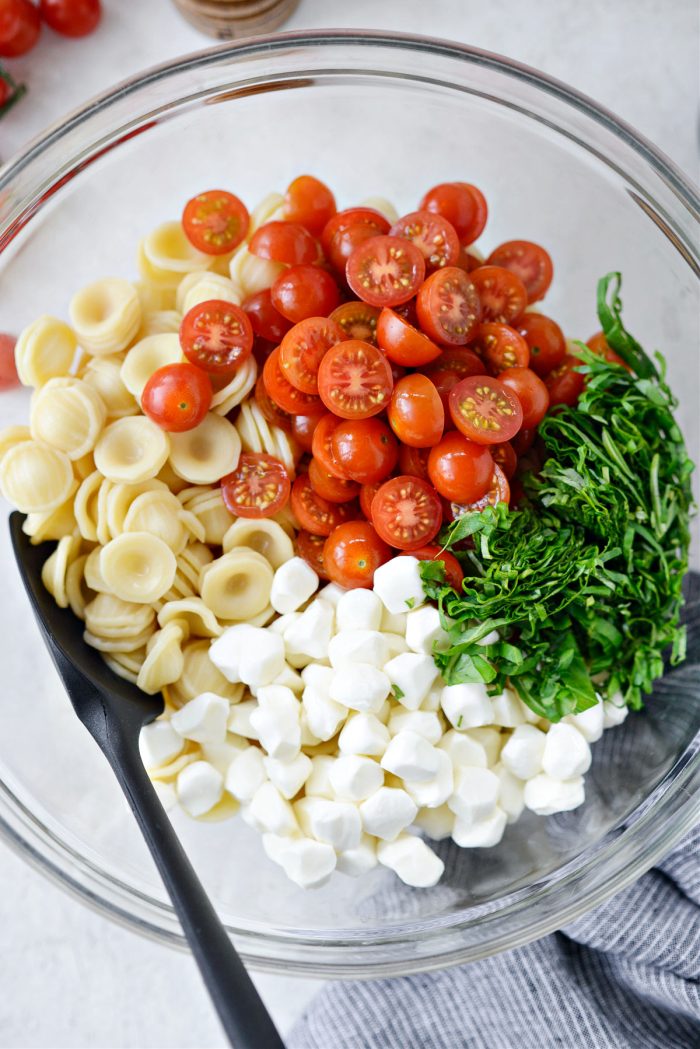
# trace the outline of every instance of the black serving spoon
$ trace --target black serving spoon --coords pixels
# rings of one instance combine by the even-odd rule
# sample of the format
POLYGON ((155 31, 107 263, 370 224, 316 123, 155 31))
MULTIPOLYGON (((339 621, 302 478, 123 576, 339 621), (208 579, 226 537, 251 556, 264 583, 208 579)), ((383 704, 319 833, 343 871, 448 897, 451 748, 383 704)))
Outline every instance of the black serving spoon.
POLYGON ((98 652, 84 642, 82 622, 68 609, 60 609, 41 582, 41 570, 48 553, 45 545, 33 546, 22 530, 24 515, 13 513, 10 519, 12 545, 20 574, 47 646, 77 714, 106 756, 135 816, 167 890, 230 1043, 241 1049, 284 1049, 284 1045, 256 989, 193 868, 146 773, 137 748, 140 728, 153 720, 164 710, 161 696, 149 696, 115 674, 106 666, 98 652))

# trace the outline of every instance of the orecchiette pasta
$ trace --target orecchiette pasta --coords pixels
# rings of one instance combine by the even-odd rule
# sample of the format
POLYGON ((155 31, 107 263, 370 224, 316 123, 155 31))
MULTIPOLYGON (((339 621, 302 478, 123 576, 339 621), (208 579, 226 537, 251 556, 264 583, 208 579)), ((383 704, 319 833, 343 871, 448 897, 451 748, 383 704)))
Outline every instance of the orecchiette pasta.
POLYGON ((163 596, 160 602, 155 603, 156 610, 160 611, 165 603, 183 598, 194 596, 198 591, 200 571, 203 565, 213 560, 213 556, 207 545, 196 542, 189 545, 178 557, 175 578, 171 587, 163 596))
POLYGON ((247 297, 270 287, 281 273, 285 270, 284 264, 271 260, 260 258, 250 253, 244 243, 233 255, 230 265, 230 276, 234 286, 238 291, 242 300, 247 297))
MULTIPOLYGON (((173 310, 175 306, 175 296, 177 281, 181 274, 174 275, 172 286, 155 282, 147 272, 150 267, 140 248, 138 257, 139 271, 145 278, 134 283, 140 301, 142 313, 142 327, 146 316, 155 312, 173 310)), ((149 333, 143 331, 144 335, 149 333)))
POLYGON ((146 416, 132 416, 117 420, 106 427, 95 446, 94 454, 96 467, 106 477, 114 482, 138 483, 155 477, 167 460, 170 450, 168 435, 146 416))
POLYGON ((229 277, 209 271, 195 271, 185 275, 179 285, 176 294, 176 302, 177 308, 183 316, 194 306, 202 302, 210 300, 221 300, 240 306, 241 298, 239 291, 229 277))
POLYGON ((121 278, 104 278, 84 288, 72 298, 69 309, 72 324, 81 346, 93 355, 107 355, 122 351, 131 343, 139 329, 141 322, 141 306, 137 291, 131 283, 121 278))
POLYGON ((262 612, 269 603, 273 572, 269 562, 253 549, 239 548, 222 556, 203 568, 200 577, 200 593, 205 603, 221 621, 247 621, 262 612))
POLYGON ((145 648, 132 653, 102 653, 102 657, 106 665, 118 676, 136 685, 138 678, 138 672, 145 656, 145 648))
POLYGON ((91 451, 83 456, 73 461, 73 468, 76 479, 80 482, 90 475, 95 470, 94 457, 91 451))
POLYGON ((200 523, 204 531, 201 541, 214 546, 221 545, 223 538, 231 524, 232 516, 224 504, 219 487, 198 486, 193 488, 187 488, 180 492, 178 498, 187 511, 193 514, 200 523))
POLYGON ((190 534, 185 523, 185 512, 176 496, 168 491, 161 490, 142 493, 133 500, 125 516, 123 528, 124 532, 147 532, 161 539, 176 555, 182 552, 187 544, 190 534))
POLYGON ((138 675, 137 684, 145 693, 152 694, 161 691, 163 687, 177 681, 183 671, 184 659, 181 646, 186 637, 186 633, 178 621, 173 621, 152 635, 147 644, 147 655, 138 675))
POLYGON ((54 510, 43 513, 31 513, 26 516, 22 529, 26 535, 30 536, 33 546, 49 540, 59 540, 74 533, 77 528, 77 523, 74 510, 74 497, 71 497, 54 510))
POLYGON ((84 616, 87 628, 94 634, 106 638, 132 637, 141 634, 155 623, 155 612, 151 606, 122 600, 113 593, 97 593, 84 610, 84 616))
POLYGON ((66 579, 68 567, 80 554, 81 538, 71 535, 61 538, 55 550, 43 564, 41 576, 43 585, 53 597, 57 605, 62 608, 67 608, 69 604, 66 587, 66 579))
POLYGON ((261 554, 275 570, 294 556, 294 546, 289 536, 279 524, 269 519, 238 519, 229 528, 223 538, 222 544, 224 553, 229 553, 237 547, 247 547, 261 554))
POLYGON ((78 486, 74 478, 70 459, 62 452, 33 440, 26 440, 15 444, 7 450, 0 461, 0 490, 7 500, 23 513, 44 513, 57 509, 74 493, 78 486))
POLYGON ((211 609, 205 603, 200 597, 195 596, 165 603, 158 614, 158 623, 162 627, 177 619, 183 620, 187 623, 189 634, 198 637, 207 637, 212 638, 220 636, 223 630, 211 609))
POLYGON ((173 470, 169 462, 167 461, 159 472, 156 479, 165 484, 173 493, 177 495, 188 487, 188 482, 178 476, 173 470))
POLYGON ((64 322, 47 314, 38 318, 21 332, 15 348, 15 357, 18 375, 23 385, 38 387, 52 378, 68 375, 75 360, 78 342, 75 332, 64 322))
POLYGON ((181 770, 193 762, 201 759, 201 749, 199 744, 189 742, 184 745, 184 752, 164 765, 154 768, 148 768, 149 777, 158 782, 170 782, 175 779, 181 770))
POLYGON ((111 420, 134 414, 139 410, 133 395, 124 384, 120 374, 123 363, 121 356, 115 355, 90 358, 83 375, 84 381, 96 390, 105 406, 107 417, 111 420))
POLYGON ((111 592, 126 601, 149 604, 159 600, 170 588, 174 582, 177 565, 175 554, 160 538, 145 532, 124 533, 103 546, 100 553, 99 566, 102 577, 111 592))
POLYGON ((97 494, 97 524, 96 528, 97 542, 103 545, 109 542, 111 538, 108 517, 108 497, 113 487, 113 483, 107 479, 103 479, 97 494))
POLYGON ((253 399, 242 404, 235 425, 241 440, 242 450, 258 453, 266 453, 282 460, 290 473, 294 473, 297 455, 296 445, 285 431, 273 424, 268 423, 258 405, 253 399))
POLYGON ((70 563, 66 572, 65 583, 66 594, 70 608, 77 618, 84 620, 86 606, 95 595, 90 590, 85 582, 84 571, 87 555, 83 554, 70 563))
POLYGON ((121 381, 134 398, 139 402, 145 386, 155 371, 164 366, 180 362, 184 359, 177 333, 162 333, 147 336, 139 341, 128 351, 121 367, 121 381))
POLYGON ((282 220, 285 218, 285 199, 283 195, 275 192, 270 192, 251 210, 248 237, 248 242, 251 238, 253 233, 261 226, 271 221, 282 220))
POLYGON ((235 407, 242 403, 248 396, 254 387, 256 382, 258 371, 254 356, 250 356, 233 376, 227 384, 213 394, 211 409, 218 414, 226 415, 235 407))
POLYGON ((84 567, 84 572, 85 582, 89 589, 97 593, 109 593, 109 587, 102 575, 100 567, 100 561, 101 547, 98 545, 95 549, 91 550, 87 557, 84 567))
POLYGON ((211 266, 212 257, 196 249, 185 235, 181 222, 171 221, 162 224, 149 233, 143 241, 143 253, 152 266, 167 272, 183 274, 198 270, 206 270, 211 266))
POLYGON ((358 207, 374 208, 373 209, 380 212, 392 226, 398 221, 399 215, 394 205, 388 200, 380 196, 371 196, 364 200, 358 207))
POLYGON ((210 411, 201 424, 192 430, 170 434, 170 464, 175 472, 185 480, 197 485, 214 483, 237 467, 241 448, 240 438, 234 426, 225 418, 210 411))
POLYGON ((103 653, 129 653, 144 648, 153 633, 153 628, 148 628, 138 635, 111 638, 95 635, 87 628, 83 633, 83 637, 87 644, 103 653))
POLYGON ((245 686, 228 682, 210 660, 209 655, 210 640, 189 639, 183 646, 184 663, 182 673, 178 681, 169 686, 166 691, 166 697, 172 707, 178 708, 188 701, 205 692, 211 692, 226 698, 232 703, 237 703, 242 699, 245 686))
POLYGON ((167 492, 167 487, 156 477, 137 484, 121 484, 111 485, 107 499, 106 512, 107 526, 110 538, 115 538, 124 531, 126 517, 133 502, 140 495, 151 492, 167 492))
POLYGON ((52 378, 33 394, 30 417, 30 429, 34 438, 62 451, 72 460, 80 459, 93 449, 102 430, 106 417, 106 408, 98 392, 89 384, 79 379, 67 378, 52 378))
POLYGON ((182 318, 179 312, 175 309, 165 309, 161 310, 153 310, 143 315, 141 327, 138 334, 138 340, 142 339, 152 335, 171 333, 177 333, 180 327, 182 318))
POLYGON ((31 433, 28 426, 13 425, 0 430, 0 460, 1 462, 6 452, 16 445, 26 441, 31 440, 31 433))
POLYGON ((159 290, 168 295, 168 305, 160 308, 173 308, 175 304, 175 294, 178 285, 183 276, 182 272, 165 269, 153 264, 145 252, 145 237, 139 243, 137 251, 137 265, 142 281, 148 287, 154 290, 159 290))
POLYGON ((82 481, 75 495, 74 502, 74 514, 81 537, 91 542, 97 542, 98 506, 97 506, 100 487, 104 479, 99 471, 95 471, 82 481))

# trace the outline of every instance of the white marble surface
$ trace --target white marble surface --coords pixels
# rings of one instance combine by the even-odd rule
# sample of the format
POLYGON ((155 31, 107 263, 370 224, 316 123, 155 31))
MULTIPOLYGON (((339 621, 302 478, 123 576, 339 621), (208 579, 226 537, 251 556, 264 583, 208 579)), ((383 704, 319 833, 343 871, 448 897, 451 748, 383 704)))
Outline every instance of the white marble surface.
MULTIPOLYGON (((585 6, 573 0, 495 0, 487 5, 458 0, 302 0, 288 28, 346 27, 400 30, 456 39, 521 60, 568 82, 617 112, 651 139, 694 179, 698 170, 698 126, 696 72, 699 32, 696 0, 590 0, 585 6)), ((58 890, 4 847, 0 849, 0 1046, 180 1047, 224 1045, 222 1036, 190 957, 144 940, 98 916, 58 890)), ((206 45, 208 41, 181 20, 167 0, 104 0, 106 14, 100 33, 81 42, 61 40, 46 32, 37 50, 11 65, 12 72, 30 83, 29 97, 0 123, 0 156, 3 160, 51 122, 116 81, 148 65, 206 45)), ((286 1030, 319 984, 282 977, 260 976, 257 982, 281 1029, 286 1030)))

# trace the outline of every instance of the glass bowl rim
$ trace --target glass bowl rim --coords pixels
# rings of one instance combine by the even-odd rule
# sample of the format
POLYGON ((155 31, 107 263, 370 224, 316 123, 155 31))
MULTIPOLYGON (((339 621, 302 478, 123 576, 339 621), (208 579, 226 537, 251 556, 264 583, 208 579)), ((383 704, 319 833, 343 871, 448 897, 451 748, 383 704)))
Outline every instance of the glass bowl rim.
MULTIPOLYGON (((498 900, 498 907, 481 915, 444 924, 423 920, 419 931, 408 920, 391 933, 370 938, 366 932, 331 941, 326 934, 304 936, 230 929, 246 962, 257 969, 336 978, 389 976, 429 970, 482 958, 501 950, 512 949, 555 930, 603 902, 649 869, 700 818, 700 749, 691 746, 637 808, 622 833, 611 832, 564 867, 498 900), (458 941, 460 932, 472 927, 487 927, 507 915, 521 915, 518 928, 468 946, 458 941), (566 890, 597 870, 608 872, 570 902, 565 899, 566 890), (661 824, 659 810, 662 802, 674 806, 674 819, 661 824), (406 955, 407 945, 433 949, 406 955), (535 921, 522 920, 526 909, 536 910, 535 921), (372 957, 376 948, 385 945, 385 958, 372 957), (604 860, 618 860, 614 871, 608 870, 604 860), (533 904, 548 900, 544 913, 533 904), (552 893, 563 897, 555 908, 552 893), (344 961, 343 951, 353 956, 344 961)), ((676 164, 622 119, 571 86, 512 59, 452 41, 405 33, 329 29, 273 34, 227 43, 187 54, 132 75, 53 123, 0 168, 0 189, 12 182, 25 167, 71 131, 109 107, 117 99, 178 73, 232 59, 302 47, 340 46, 390 48, 452 58, 503 73, 565 103, 627 144, 666 184, 696 220, 700 219, 700 194, 676 164)), ((174 919, 168 929, 157 921, 158 915, 175 918, 169 905, 141 895, 74 852, 24 806, 5 782, 0 784, 0 835, 33 866, 96 911, 125 926, 174 947, 187 947, 174 919), (127 904, 136 900, 151 913, 136 915, 127 904), (71 873, 78 868, 87 882, 71 873)))

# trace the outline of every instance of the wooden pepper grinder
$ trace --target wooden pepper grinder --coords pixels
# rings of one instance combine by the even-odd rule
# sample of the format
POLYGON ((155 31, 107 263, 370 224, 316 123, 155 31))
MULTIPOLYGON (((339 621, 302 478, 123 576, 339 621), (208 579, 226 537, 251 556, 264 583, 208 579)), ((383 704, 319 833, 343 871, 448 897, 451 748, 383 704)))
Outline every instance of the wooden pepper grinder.
POLYGON ((176 6, 184 17, 197 28, 213 37, 223 40, 268 33, 277 30, 293 12, 298 4, 298 0, 173 0, 176 6))

